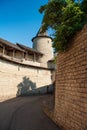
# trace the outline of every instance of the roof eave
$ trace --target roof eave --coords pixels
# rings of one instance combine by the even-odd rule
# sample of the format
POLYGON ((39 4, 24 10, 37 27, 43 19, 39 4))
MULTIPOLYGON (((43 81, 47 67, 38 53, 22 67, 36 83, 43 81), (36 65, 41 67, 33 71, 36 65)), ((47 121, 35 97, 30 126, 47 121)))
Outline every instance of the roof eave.
POLYGON ((32 43, 34 39, 39 38, 50 38, 53 42, 53 38, 49 36, 36 36, 32 38, 32 43))
POLYGON ((30 51, 37 54, 42 55, 43 55, 43 53, 35 51, 35 50, 30 49, 26 47, 26 48, 21 45, 22 44, 16 43, 16 45, 17 45, 21 48, 27 51, 30 51))
POLYGON ((24 52, 24 50, 23 50, 20 48, 19 48, 14 44, 1 38, 0 37, 0 42, 4 44, 4 46, 10 47, 15 50, 20 50, 18 51, 24 52), (11 46, 11 44, 12 44, 12 45, 11 46))

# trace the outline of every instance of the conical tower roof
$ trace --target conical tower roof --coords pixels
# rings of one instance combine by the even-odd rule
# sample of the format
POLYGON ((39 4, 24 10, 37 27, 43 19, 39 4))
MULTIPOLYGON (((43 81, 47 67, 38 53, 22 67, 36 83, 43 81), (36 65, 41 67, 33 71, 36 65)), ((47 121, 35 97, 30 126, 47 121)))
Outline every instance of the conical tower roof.
POLYGON ((35 38, 40 37, 42 37, 46 38, 44 37, 48 38, 52 39, 53 38, 47 35, 49 34, 45 31, 46 32, 42 32, 42 26, 41 26, 35 37, 32 38, 32 42, 35 38))
POLYGON ((47 32, 45 31, 46 32, 42 32, 42 27, 41 27, 38 32, 36 36, 48 36, 47 32))

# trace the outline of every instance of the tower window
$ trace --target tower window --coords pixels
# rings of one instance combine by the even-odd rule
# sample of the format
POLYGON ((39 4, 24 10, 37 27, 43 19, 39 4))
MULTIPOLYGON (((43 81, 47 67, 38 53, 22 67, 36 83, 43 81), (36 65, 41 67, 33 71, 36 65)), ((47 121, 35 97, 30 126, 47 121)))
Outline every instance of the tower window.
POLYGON ((48 42, 49 44, 49 39, 48 42))

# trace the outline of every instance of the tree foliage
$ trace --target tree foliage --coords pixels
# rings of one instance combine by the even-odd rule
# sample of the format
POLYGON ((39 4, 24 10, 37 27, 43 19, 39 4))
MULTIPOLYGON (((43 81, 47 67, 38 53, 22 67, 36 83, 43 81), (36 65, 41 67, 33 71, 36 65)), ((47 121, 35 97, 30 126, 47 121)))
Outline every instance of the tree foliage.
POLYGON ((54 37, 53 40, 53 46, 55 50, 55 52, 59 51, 64 50, 66 49, 70 39, 75 35, 75 33, 81 29, 87 21, 87 0, 79 1, 81 0, 76 1, 72 0, 49 0, 47 4, 40 7, 40 13, 44 13, 43 22, 42 20, 43 25, 42 27, 43 31, 47 30, 48 28, 52 28, 54 30, 53 37, 54 37))

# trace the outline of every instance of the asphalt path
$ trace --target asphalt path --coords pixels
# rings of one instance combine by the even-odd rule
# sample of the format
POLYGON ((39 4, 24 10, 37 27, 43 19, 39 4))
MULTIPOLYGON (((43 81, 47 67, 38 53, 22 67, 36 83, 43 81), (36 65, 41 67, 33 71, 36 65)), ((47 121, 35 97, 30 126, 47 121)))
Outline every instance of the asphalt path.
POLYGON ((42 108, 43 106, 42 107, 43 101, 48 97, 46 96, 32 96, 30 97, 20 97, 16 98, 0 103, 0 130, 60 130, 60 128, 53 123, 43 112, 42 108))

